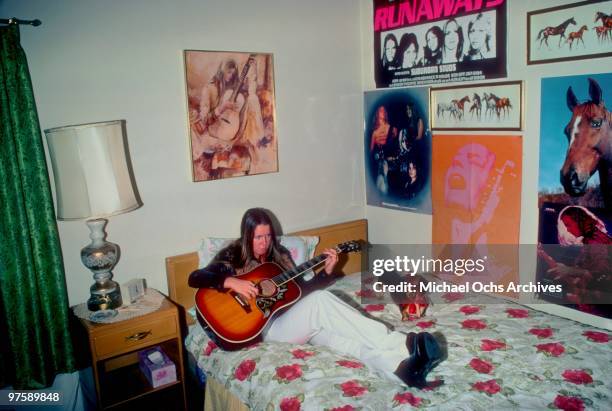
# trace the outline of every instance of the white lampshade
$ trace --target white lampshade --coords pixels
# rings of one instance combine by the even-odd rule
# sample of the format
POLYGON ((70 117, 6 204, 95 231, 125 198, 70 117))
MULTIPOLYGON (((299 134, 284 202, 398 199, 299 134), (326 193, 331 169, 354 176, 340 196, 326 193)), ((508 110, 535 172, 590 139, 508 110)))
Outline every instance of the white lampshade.
POLYGON ((45 130, 53 169, 57 201, 57 218, 61 220, 74 220, 90 218, 101 218, 123 213, 136 209, 142 205, 133 185, 133 179, 127 154, 124 120, 112 121, 60 127, 45 130))

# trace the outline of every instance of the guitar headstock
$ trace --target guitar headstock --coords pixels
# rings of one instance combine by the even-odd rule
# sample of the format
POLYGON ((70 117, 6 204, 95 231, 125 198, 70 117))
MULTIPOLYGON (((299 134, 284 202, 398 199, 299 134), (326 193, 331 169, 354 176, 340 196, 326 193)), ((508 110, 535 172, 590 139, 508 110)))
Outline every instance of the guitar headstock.
POLYGON ((355 240, 351 240, 351 241, 344 242, 340 244, 338 244, 336 248, 339 253, 348 253, 361 251, 361 246, 360 242, 355 240))

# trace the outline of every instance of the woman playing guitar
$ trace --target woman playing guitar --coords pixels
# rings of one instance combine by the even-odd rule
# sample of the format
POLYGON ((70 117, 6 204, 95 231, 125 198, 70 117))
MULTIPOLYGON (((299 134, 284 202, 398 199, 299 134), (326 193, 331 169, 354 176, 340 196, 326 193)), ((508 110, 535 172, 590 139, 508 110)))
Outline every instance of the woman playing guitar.
MULTIPOLYGON (((430 333, 406 334, 388 330, 384 324, 366 317, 358 311, 328 291, 316 290, 292 304, 279 315, 272 315, 269 324, 258 337, 264 340, 303 344, 308 342, 315 345, 324 345, 344 354, 354 356, 375 370, 395 382, 401 381, 410 386, 425 387, 427 373, 441 361, 442 355, 438 344, 430 333)), ((240 238, 220 252, 207 267, 193 272, 189 279, 189 286, 196 288, 214 288, 220 293, 236 294, 236 310, 251 310, 253 300, 259 295, 268 293, 267 286, 237 278, 264 263, 274 262, 284 269, 291 269, 295 266, 288 250, 279 245, 271 218, 266 209, 254 208, 246 211, 242 219, 240 238)), ((324 273, 331 275, 338 259, 336 250, 328 249, 324 251, 324 273)), ((296 276, 295 283, 305 284, 296 276)), ((207 315, 198 308, 200 317, 207 315)), ((206 325, 211 325, 205 320, 206 325)))

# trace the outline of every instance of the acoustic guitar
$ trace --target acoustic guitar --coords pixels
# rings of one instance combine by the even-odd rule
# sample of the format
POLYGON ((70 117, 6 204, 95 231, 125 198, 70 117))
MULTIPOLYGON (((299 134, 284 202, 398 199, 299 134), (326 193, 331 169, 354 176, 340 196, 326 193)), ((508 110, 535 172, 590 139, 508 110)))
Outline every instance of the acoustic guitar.
MULTIPOLYGON (((227 109, 211 124, 208 127, 209 134, 213 137, 225 141, 230 141, 234 139, 240 128, 240 109, 227 109)), ((220 106, 227 101, 235 103, 240 91, 244 85, 245 80, 250 67, 255 58, 255 54, 251 54, 248 59, 243 68, 239 78, 238 85, 232 90, 227 90, 221 98, 218 106, 220 106)))
MULTIPOLYGON (((195 297, 196 310, 201 324, 206 330, 214 333, 215 341, 223 348, 227 350, 235 350, 251 344, 260 339, 262 331, 272 319, 276 315, 299 300, 302 294, 302 290, 294 280, 326 261, 327 255, 321 254, 306 262, 301 264, 290 270, 283 271, 281 267, 274 263, 264 263, 248 272, 235 277, 240 279, 253 282, 259 290, 258 295, 254 298, 249 299, 231 290, 220 290, 209 288, 202 288, 197 291, 195 297)), ((336 245, 335 250, 339 253, 346 253, 360 250, 360 244, 355 240, 336 245)))

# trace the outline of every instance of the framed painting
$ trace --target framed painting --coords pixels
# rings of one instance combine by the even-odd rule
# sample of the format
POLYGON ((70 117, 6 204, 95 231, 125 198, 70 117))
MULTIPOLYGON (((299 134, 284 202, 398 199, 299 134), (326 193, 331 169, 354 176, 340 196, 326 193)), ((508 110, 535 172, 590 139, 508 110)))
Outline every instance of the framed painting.
POLYGON ((521 81, 512 81, 461 86, 430 88, 430 116, 433 130, 521 130, 523 119, 523 93, 521 81))
POLYGON ((265 53, 233 52, 185 50, 184 56, 189 132, 191 169, 194 182, 213 180, 241 176, 277 172, 278 166, 273 61, 273 54, 265 53))
POLYGON ((612 8, 612 0, 589 0, 540 10, 532 11, 527 14, 527 26, 528 30, 527 41, 527 64, 537 64, 612 56, 612 14, 607 14, 612 8))

